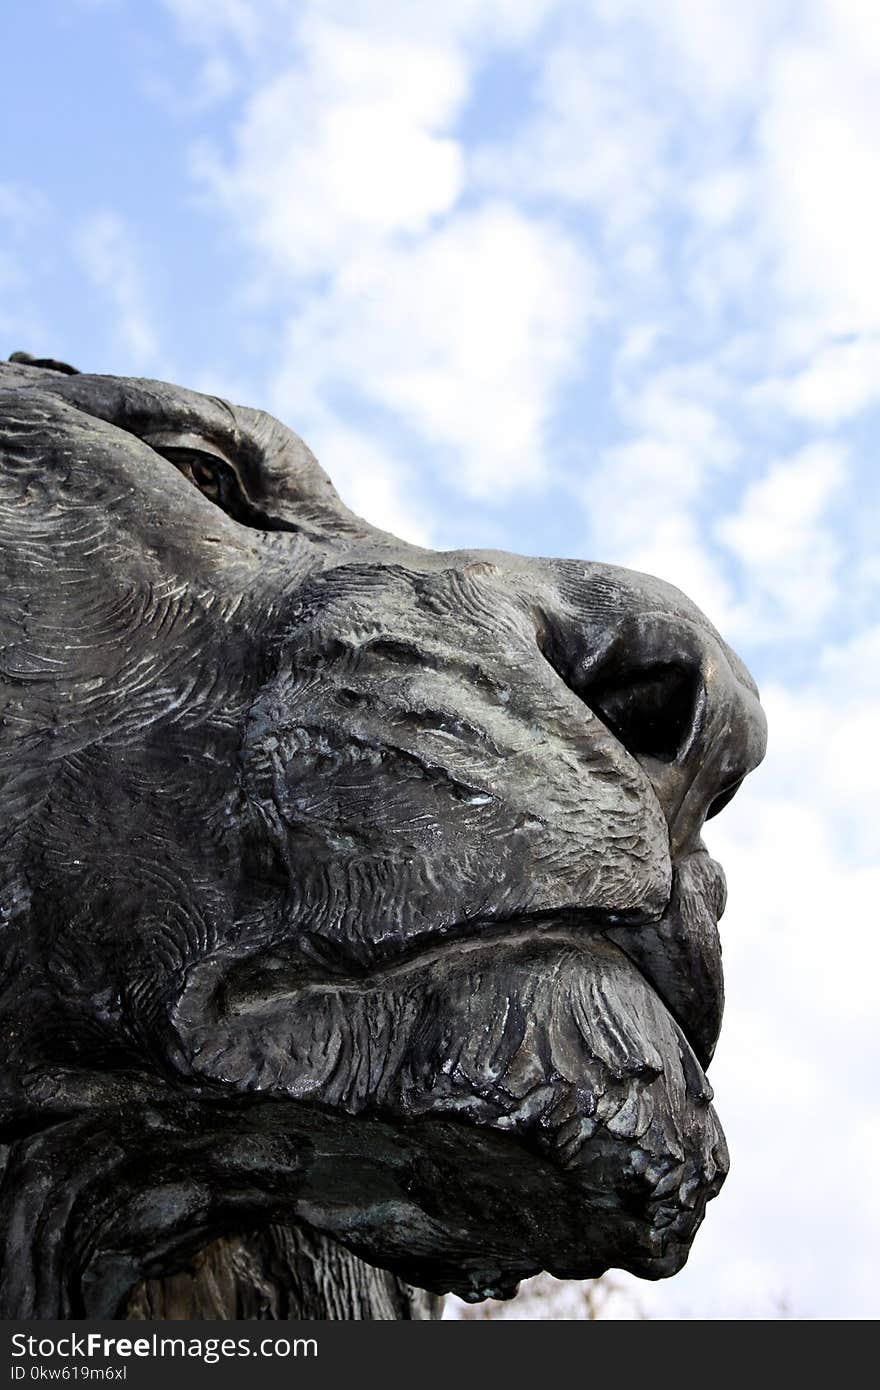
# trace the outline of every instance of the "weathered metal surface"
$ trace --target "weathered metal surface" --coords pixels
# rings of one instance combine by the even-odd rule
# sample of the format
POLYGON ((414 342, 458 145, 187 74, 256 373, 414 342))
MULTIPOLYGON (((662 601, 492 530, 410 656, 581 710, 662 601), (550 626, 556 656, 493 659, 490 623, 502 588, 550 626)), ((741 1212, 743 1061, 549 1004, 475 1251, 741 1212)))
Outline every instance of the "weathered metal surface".
MULTIPOLYGON (((308 1230, 419 1287, 476 1298, 507 1293, 537 1269, 584 1278, 616 1265, 653 1279, 677 1271, 728 1162, 705 1073, 721 1025, 722 989, 717 920, 724 906, 724 876, 702 847, 700 828, 763 756, 764 720, 750 676, 698 609, 661 580, 604 565, 478 551, 438 553, 405 544, 350 514, 301 440, 266 415, 157 382, 72 374, 51 361, 0 366, 0 602, 2 1063, 2 1312, 5 1317, 119 1315, 139 1281, 170 1277, 214 1240, 265 1230, 271 1222, 308 1230)), ((161 1293, 140 1290, 141 1315, 164 1306, 161 1293)))

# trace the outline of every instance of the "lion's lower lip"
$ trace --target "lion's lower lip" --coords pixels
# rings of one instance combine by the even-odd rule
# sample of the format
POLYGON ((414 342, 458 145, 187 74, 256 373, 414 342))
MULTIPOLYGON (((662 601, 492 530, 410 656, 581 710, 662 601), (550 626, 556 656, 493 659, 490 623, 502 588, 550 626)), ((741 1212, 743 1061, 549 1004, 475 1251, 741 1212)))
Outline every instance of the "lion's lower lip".
POLYGON ((206 968, 215 985, 202 999, 215 1021, 263 1015, 287 1006, 304 992, 327 991, 354 994, 401 986, 408 978, 457 957, 472 955, 475 966, 481 957, 503 947, 521 947, 525 952, 538 941, 568 949, 582 949, 589 939, 603 938, 615 943, 673 1016, 702 1067, 708 1066, 720 1026, 723 993, 715 919, 702 921, 699 933, 692 922, 685 923, 675 888, 666 912, 659 920, 624 925, 618 915, 572 911, 532 915, 504 921, 485 919, 446 929, 442 938, 403 951, 388 951, 369 964, 359 965, 317 939, 299 935, 296 940, 252 954, 230 965, 225 961, 215 974, 208 961, 194 971, 199 976, 206 968))

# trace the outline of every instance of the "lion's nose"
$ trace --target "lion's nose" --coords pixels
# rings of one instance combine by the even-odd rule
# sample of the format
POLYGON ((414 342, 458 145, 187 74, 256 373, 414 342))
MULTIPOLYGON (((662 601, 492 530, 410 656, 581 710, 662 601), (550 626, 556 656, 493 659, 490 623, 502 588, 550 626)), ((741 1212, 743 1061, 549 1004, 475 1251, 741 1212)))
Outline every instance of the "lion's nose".
POLYGON ((696 610, 690 605, 683 611, 633 611, 616 621, 572 620, 546 624, 539 639, 544 654, 569 686, 613 733, 649 776, 668 822, 673 858, 682 855, 696 844, 703 821, 717 814, 733 796, 744 778, 762 759, 766 741, 766 723, 755 686, 744 666, 696 610))

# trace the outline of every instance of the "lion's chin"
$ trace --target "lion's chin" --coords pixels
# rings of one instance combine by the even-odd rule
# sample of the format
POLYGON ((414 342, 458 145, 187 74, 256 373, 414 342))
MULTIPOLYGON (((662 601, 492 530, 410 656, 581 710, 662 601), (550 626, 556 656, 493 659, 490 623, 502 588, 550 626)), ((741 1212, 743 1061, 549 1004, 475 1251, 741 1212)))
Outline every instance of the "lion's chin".
POLYGON ((675 1273, 684 1262, 708 1200, 716 1194, 727 1172, 726 1148, 704 1073, 677 1023, 628 957, 603 937, 573 938, 550 931, 488 942, 462 942, 365 978, 331 977, 301 959, 277 968, 274 989, 256 964, 230 981, 228 963, 217 957, 194 967, 172 1018, 187 1074, 229 1092, 316 1105, 369 1148, 367 1117, 419 1143, 424 1162, 450 1167, 440 1211, 430 1183, 410 1182, 409 1199, 419 1189, 432 1227, 431 1241, 419 1238, 419 1223, 397 1221, 390 1210, 379 1220, 364 1197, 360 1218, 354 1160, 340 1229, 324 1208, 307 1218, 364 1256, 438 1292, 451 1288, 469 1298, 510 1290, 510 1282, 543 1268, 564 1277, 592 1277, 612 1264, 651 1279, 675 1273), (474 1177, 487 1143, 504 1175, 475 1189, 474 1177))

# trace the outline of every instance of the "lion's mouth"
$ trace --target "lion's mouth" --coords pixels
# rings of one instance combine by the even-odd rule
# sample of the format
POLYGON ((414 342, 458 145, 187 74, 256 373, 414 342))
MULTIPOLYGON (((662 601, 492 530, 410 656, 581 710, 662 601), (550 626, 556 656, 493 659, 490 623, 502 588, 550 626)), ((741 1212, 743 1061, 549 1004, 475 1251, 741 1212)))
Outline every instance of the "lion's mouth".
MULTIPOLYGON (((708 924, 714 896, 720 895, 720 873, 703 854, 687 867, 661 921, 639 928, 566 913, 465 925, 460 932, 360 968, 307 936, 230 961, 222 951, 193 965, 170 1016, 185 1077, 241 1095, 314 1104, 335 1115, 371 1117, 423 1133, 429 1150, 439 1122, 456 1121, 465 1133, 499 1131, 546 1168, 548 1194, 559 1180, 574 1206, 552 1251, 539 1232, 522 1239, 536 1261, 572 1277, 586 1277, 599 1257, 652 1278, 673 1272, 682 1264, 707 1202, 722 1183, 727 1165, 725 1142, 711 1104, 712 1092, 675 1004, 684 1012, 698 999, 698 968, 708 977, 714 964, 708 924), (696 973, 681 981, 653 969, 658 944, 668 938, 684 971, 692 956, 696 973), (642 951, 644 966, 611 936, 651 932, 642 951), (700 911, 686 894, 702 883, 700 911)), ((720 1000, 692 1010, 691 1036, 697 1037, 720 1000)), ((467 1189, 467 1144, 463 1144, 461 1181, 467 1189)))
POLYGON ((305 995, 328 990, 350 996, 380 989, 405 989, 407 977, 416 977, 458 956, 469 957, 476 968, 484 957, 501 948, 526 950, 536 941, 579 950, 589 938, 610 940, 632 963, 680 1028, 701 1068, 709 1067, 720 1029, 723 1006, 723 978, 717 921, 724 909, 724 875, 719 865, 701 850, 676 866, 670 900, 657 920, 627 923, 617 914, 557 909, 504 919, 483 917, 444 928, 442 938, 410 945, 406 950, 377 947, 370 962, 360 963, 324 939, 300 931, 294 940, 265 948, 230 963, 210 959, 194 968, 190 980, 206 1009, 205 1019, 217 1024, 266 1015, 293 1005, 305 995))

